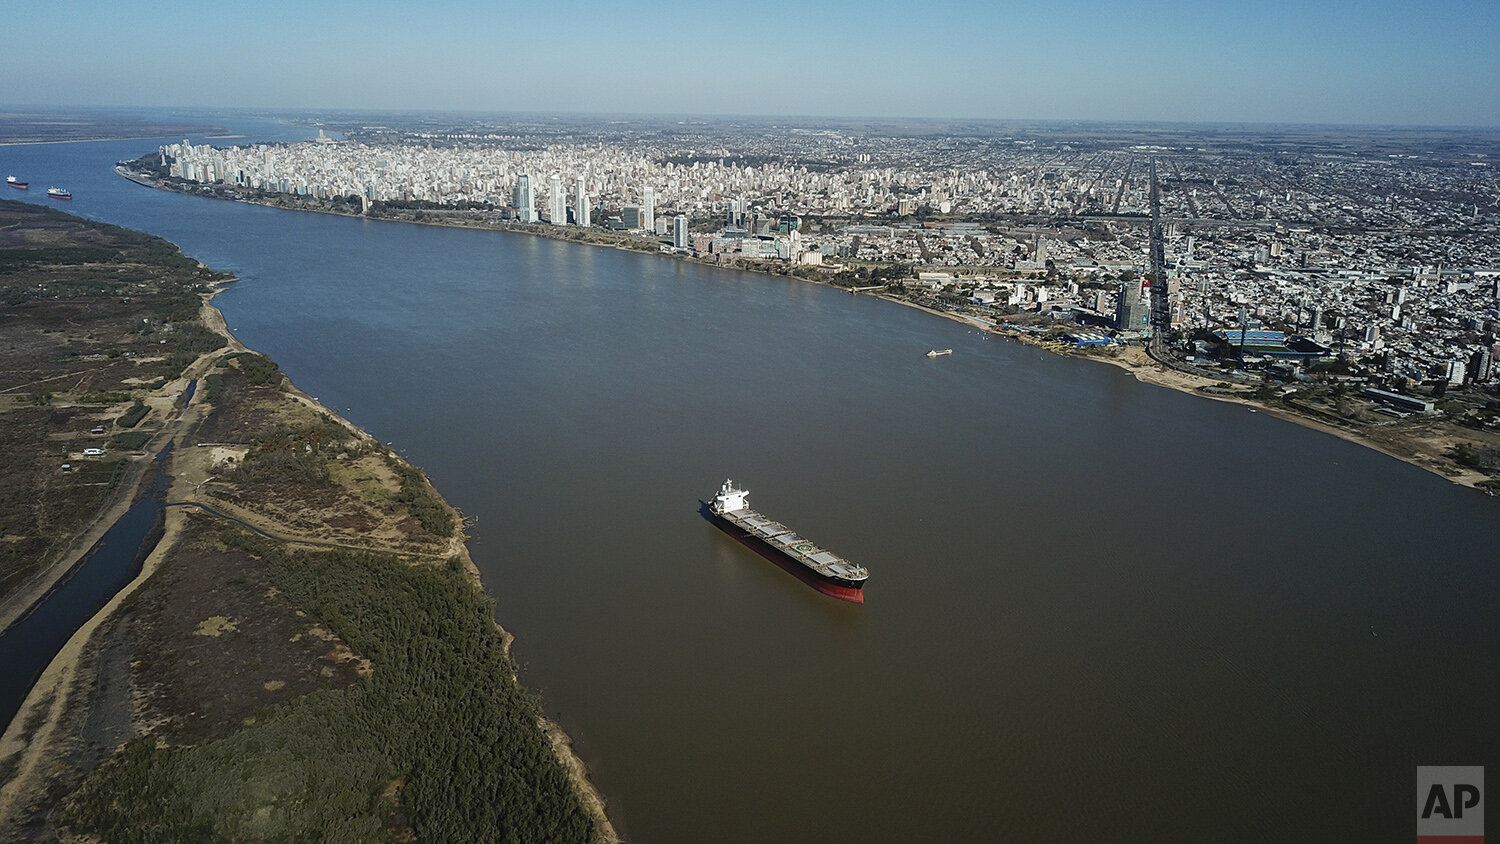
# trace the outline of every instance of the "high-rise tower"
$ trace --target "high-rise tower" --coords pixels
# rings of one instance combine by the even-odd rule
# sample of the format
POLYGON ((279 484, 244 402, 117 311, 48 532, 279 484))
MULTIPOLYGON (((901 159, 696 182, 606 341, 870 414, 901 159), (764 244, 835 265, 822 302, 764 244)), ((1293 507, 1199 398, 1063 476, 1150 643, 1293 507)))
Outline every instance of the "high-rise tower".
POLYGON ((574 216, 575 224, 581 226, 589 226, 591 212, 589 199, 586 189, 586 185, 584 177, 578 177, 575 183, 575 193, 574 216))
POLYGON ((565 225, 567 221, 566 202, 566 197, 562 187, 562 182, 559 174, 553 174, 550 178, 549 187, 550 191, 549 200, 549 222, 554 225, 565 225))
POLYGON ((529 175, 524 173, 518 175, 514 196, 514 205, 517 209, 518 219, 525 223, 532 223, 537 221, 534 197, 529 175))
POLYGON ((644 187, 642 193, 641 220, 640 227, 648 231, 654 231, 655 226, 654 209, 654 189, 650 187, 644 187))

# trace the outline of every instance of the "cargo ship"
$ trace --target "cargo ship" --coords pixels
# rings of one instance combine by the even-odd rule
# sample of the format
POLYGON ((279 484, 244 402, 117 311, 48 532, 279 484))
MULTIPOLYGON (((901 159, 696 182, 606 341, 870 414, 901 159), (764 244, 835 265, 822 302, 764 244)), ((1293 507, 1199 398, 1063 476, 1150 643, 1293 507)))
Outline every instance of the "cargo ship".
POLYGON ((712 502, 704 505, 705 515, 721 529, 822 593, 850 602, 864 603, 863 587, 868 576, 866 569, 817 546, 798 535, 789 528, 750 509, 745 501, 749 490, 737 489, 727 479, 712 502))
POLYGON ((13 188, 25 190, 29 187, 28 182, 18 179, 12 175, 6 177, 6 184, 13 188))
POLYGON ((71 194, 67 189, 53 187, 49 187, 45 193, 49 198, 66 200, 71 199, 71 194))

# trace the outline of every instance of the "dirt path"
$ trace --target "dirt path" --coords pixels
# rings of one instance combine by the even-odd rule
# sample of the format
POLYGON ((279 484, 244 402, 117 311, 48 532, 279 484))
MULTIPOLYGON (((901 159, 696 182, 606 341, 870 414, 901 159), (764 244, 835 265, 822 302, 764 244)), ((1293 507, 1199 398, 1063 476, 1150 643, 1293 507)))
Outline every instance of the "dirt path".
MULTIPOLYGON (((132 464, 108 503, 63 552, 0 602, 0 632, 6 629, 25 614, 72 571, 110 528, 132 505, 142 479, 152 462, 151 457, 165 447, 167 442, 177 440, 199 420, 197 407, 179 408, 176 403, 191 381, 198 379, 212 367, 226 351, 218 350, 203 355, 185 369, 182 376, 154 391, 143 400, 163 419, 162 430, 143 447, 144 455, 129 458, 132 464)), ((202 316, 211 329, 224 333, 224 322, 221 314, 205 301, 202 316), (216 318, 213 323, 208 319, 210 312, 216 318)), ((231 347, 244 348, 231 338, 231 347)))
POLYGON ((44 775, 56 747, 67 740, 69 736, 56 736, 56 730, 76 690, 74 681, 82 668, 80 659, 89 640, 110 615, 143 583, 155 572, 182 534, 185 517, 180 511, 168 510, 166 516, 164 533, 156 548, 146 559, 141 572, 97 613, 80 627, 46 668, 0 741, 0 768, 15 762, 15 775, 0 788, 0 829, 4 828, 18 807, 17 803, 28 799, 36 790, 38 775, 44 775))
MULTIPOLYGON (((74 633, 45 669, 0 740, 0 769, 14 765, 14 774, 0 789, 0 829, 12 818, 18 802, 33 798, 39 773, 44 774, 54 755, 68 737, 54 734, 71 701, 86 644, 110 615, 155 572, 180 537, 186 518, 179 507, 165 510, 163 536, 144 562, 141 572, 74 633)), ((7 625, 18 618, 67 574, 131 505, 142 475, 151 464, 152 457, 135 458, 128 482, 122 484, 116 501, 96 518, 64 555, 0 606, 0 619, 7 625)), ((184 375, 153 392, 146 402, 165 414, 162 429, 145 448, 148 455, 158 452, 170 442, 180 449, 184 435, 200 420, 201 412, 197 405, 177 408, 177 400, 190 382, 201 377, 225 352, 221 350, 205 354, 184 370, 184 375)), ((167 495, 180 491, 184 481, 175 478, 167 495)))
MULTIPOLYGON (((147 401, 164 414, 163 430, 153 440, 147 453, 156 453, 169 441, 176 444, 166 471, 174 478, 168 491, 164 535, 145 562, 141 573, 77 630, 45 670, 0 741, 0 769, 14 772, 0 788, 0 832, 8 828, 32 802, 49 798, 43 794, 48 773, 71 738, 58 732, 88 668, 82 661, 88 643, 109 617, 156 571, 182 537, 189 509, 233 521, 280 542, 317 547, 334 547, 437 561, 459 557, 477 587, 482 589, 480 573, 467 548, 462 515, 445 502, 456 525, 453 535, 438 546, 416 550, 329 540, 297 531, 278 521, 216 499, 210 503, 200 500, 208 475, 207 460, 186 437, 203 417, 198 403, 177 409, 176 400, 189 381, 202 377, 222 356, 249 350, 230 334, 221 313, 209 303, 212 294, 203 301, 202 322, 228 339, 228 347, 202 356, 184 372, 182 377, 153 393, 147 401)), ((573 751, 571 740, 558 725, 543 718, 539 724, 606 844, 621 841, 606 815, 604 799, 588 779, 586 767, 573 751)), ((120 502, 104 511, 75 544, 76 553, 69 553, 26 590, 28 596, 0 609, 17 617, 66 573, 130 505, 134 494, 120 494, 120 502)), ((344 426, 353 436, 374 443, 372 436, 288 383, 285 395, 344 426)), ((141 458, 128 488, 133 493, 150 458, 141 458)), ((496 622, 508 650, 513 637, 496 622)))
POLYGON ((62 581, 99 541, 107 531, 131 506, 142 477, 150 463, 149 459, 133 458, 131 466, 125 478, 113 493, 111 501, 85 530, 78 535, 65 551, 19 586, 0 602, 0 631, 4 631, 20 619, 51 590, 62 581))

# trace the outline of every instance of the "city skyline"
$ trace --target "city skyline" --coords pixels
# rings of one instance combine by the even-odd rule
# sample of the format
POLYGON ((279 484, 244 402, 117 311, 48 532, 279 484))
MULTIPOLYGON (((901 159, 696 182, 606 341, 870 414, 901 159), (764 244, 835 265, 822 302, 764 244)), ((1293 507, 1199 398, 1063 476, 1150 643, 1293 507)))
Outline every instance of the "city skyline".
POLYGON ((1489 88, 1500 75, 1500 55, 1489 48, 1500 34, 1500 8, 1451 0, 1431 4, 1237 3, 1201 8, 1150 0, 1112 4, 849 3, 824 0, 732 10, 707 9, 663 19, 617 2, 504 8, 449 1, 427 6, 419 16, 393 4, 265 3, 204 18, 201 10, 180 1, 109 3, 87 0, 65 6, 27 5, 11 10, 10 29, 29 37, 11 39, 0 63, 12 105, 408 110, 1061 120, 1500 126, 1500 103, 1489 88), (588 60, 557 65, 548 51, 564 40, 588 60), (156 37, 121 27, 160 27, 156 37))
POLYGON ((1227 128, 1102 139, 1091 129, 1052 129, 1024 137, 881 135, 880 130, 654 126, 642 121, 578 122, 562 134, 555 123, 509 125, 502 135, 476 124, 455 135, 429 131, 423 117, 402 133, 394 115, 371 126, 346 125, 343 140, 225 147, 172 143, 137 162, 143 184, 178 179, 189 191, 347 213, 356 194, 366 215, 433 222, 447 214, 467 227, 537 223, 526 173, 552 172, 548 222, 565 220, 560 179, 587 173, 598 200, 588 242, 675 253, 700 261, 787 273, 848 287, 877 289, 870 265, 904 274, 893 295, 940 312, 966 307, 984 325, 1021 313, 1093 327, 1112 322, 1120 337, 1248 329, 1267 354, 1326 357, 1338 352, 1395 380, 1490 383, 1500 346, 1476 333, 1492 330, 1500 269, 1490 145, 1468 130, 1354 131, 1265 127, 1238 134, 1227 128), (1274 349, 1276 337, 1300 338, 1298 348, 1274 349))

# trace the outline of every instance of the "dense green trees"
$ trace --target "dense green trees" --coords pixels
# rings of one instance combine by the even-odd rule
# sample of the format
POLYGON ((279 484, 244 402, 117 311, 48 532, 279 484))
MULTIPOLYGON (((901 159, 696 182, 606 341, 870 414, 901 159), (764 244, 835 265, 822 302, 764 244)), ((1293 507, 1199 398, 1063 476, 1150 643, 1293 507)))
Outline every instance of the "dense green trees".
POLYGON ((281 382, 282 374, 277 364, 266 356, 252 352, 243 352, 228 357, 226 361, 232 361, 234 365, 238 367, 245 376, 247 383, 253 386, 260 385, 276 385, 281 382))
POLYGON ((422 841, 585 842, 593 839, 593 826, 538 725, 539 707, 517 684, 488 600, 459 566, 412 567, 389 557, 341 552, 287 553, 226 528, 221 538, 256 553, 279 588, 375 666, 354 687, 316 692, 285 705, 225 739, 194 747, 160 748, 145 738, 129 745, 87 779, 63 811, 66 826, 113 841, 236 840, 378 841, 398 837, 408 828, 422 841))
POLYGON ((118 420, 119 426, 125 428, 132 428, 141 421, 148 412, 150 408, 144 404, 141 400, 137 399, 134 403, 118 420))
POLYGON ((410 512, 416 517, 426 531, 436 536, 445 538, 454 535, 454 522, 451 513, 442 503, 419 470, 410 466, 404 466, 401 473, 401 487, 395 499, 405 504, 410 512))

